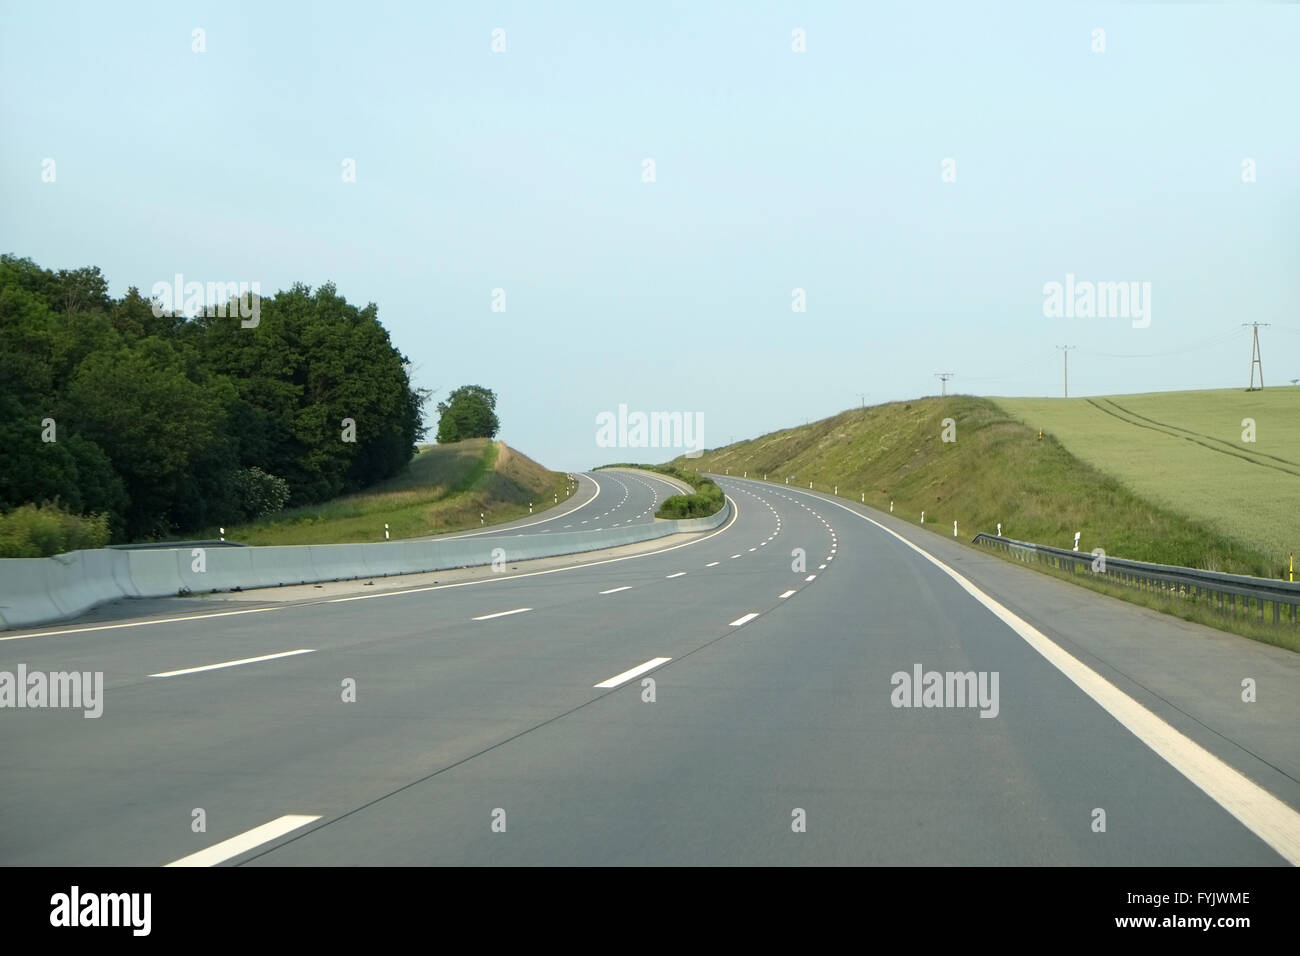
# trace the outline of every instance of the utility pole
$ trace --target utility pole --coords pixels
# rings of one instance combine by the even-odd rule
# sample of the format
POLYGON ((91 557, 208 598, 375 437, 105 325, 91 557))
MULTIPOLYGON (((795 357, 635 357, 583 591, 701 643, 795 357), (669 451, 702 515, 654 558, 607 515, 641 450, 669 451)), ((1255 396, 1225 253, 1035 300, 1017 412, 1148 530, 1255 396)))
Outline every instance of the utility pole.
POLYGON ((865 410, 865 398, 867 393, 857 393, 860 395, 861 403, 861 407, 865 410))
POLYGON ((941 396, 946 396, 946 382, 954 376, 954 373, 950 372, 946 372, 944 373, 935 373, 941 380, 941 396))
POLYGON ((1269 327, 1268 323, 1255 323, 1243 323, 1242 327, 1252 328, 1252 354, 1250 372, 1250 385, 1247 391, 1262 390, 1264 386, 1262 370, 1262 361, 1258 333, 1258 327, 1269 327), (1254 386, 1255 371, 1258 366, 1260 383, 1258 390, 1254 386))
POLYGON ((1068 399, 1068 351, 1078 347, 1073 346, 1057 346, 1057 348, 1063 352, 1064 366, 1064 397, 1068 399))

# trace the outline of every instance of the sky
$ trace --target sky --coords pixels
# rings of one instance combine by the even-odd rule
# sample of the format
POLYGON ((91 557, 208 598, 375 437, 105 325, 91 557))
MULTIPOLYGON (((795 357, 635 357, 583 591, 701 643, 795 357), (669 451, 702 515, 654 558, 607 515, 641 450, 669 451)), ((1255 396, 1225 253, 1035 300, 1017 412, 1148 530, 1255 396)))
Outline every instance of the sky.
POLYGON ((708 448, 860 406, 939 393, 942 371, 951 393, 1060 396, 1066 344, 1071 396, 1247 385, 1252 349, 1247 322, 1258 322, 1269 387, 1300 377, 1300 7, 1288 4, 736 3, 62 3, 0 3, 0 248, 53 269, 99 265, 114 295, 169 279, 260 282, 263 292, 331 281, 352 304, 373 303, 420 386, 440 391, 475 383, 497 392, 502 440, 554 470, 578 470, 613 461, 666 461, 683 448, 608 448, 597 443, 601 413, 682 412, 699 421, 708 448), (1049 314, 1047 285, 1137 282, 1128 315, 1049 314))

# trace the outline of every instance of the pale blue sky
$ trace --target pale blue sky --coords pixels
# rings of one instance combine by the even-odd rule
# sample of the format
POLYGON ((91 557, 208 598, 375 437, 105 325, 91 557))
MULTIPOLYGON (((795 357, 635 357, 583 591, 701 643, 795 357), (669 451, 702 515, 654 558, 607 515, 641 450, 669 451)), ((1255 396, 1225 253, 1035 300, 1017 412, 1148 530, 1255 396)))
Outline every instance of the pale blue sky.
POLYGON ((331 280, 352 303, 377 302, 380 317, 427 387, 481 384, 499 392, 503 439, 552 468, 575 470, 611 460, 664 460, 673 452, 597 448, 595 416, 618 409, 701 412, 710 447, 858 405, 938 393, 937 371, 956 372, 949 389, 979 394, 1060 395, 1060 344, 1071 344, 1071 395, 1245 385, 1250 355, 1246 320, 1274 323, 1261 333, 1269 385, 1300 376, 1300 9, 1293 5, 679 3, 39 4, 4 1, 0 45, 0 247, 53 268, 100 265, 117 294, 167 278, 261 281, 264 291, 331 280), (1070 273, 1081 279, 1152 283, 1151 326, 1136 330, 1128 319, 1045 319, 1042 286, 1070 273), (807 290, 807 313, 791 313, 793 288, 807 290), (807 53, 791 52, 791 30, 806 29, 807 53), (1256 161, 1258 182, 1241 182, 1242 158, 1256 161), (956 159, 957 182, 940 181, 942 160, 956 159), (507 53, 491 52, 492 29, 505 29, 507 53), (640 181, 644 157, 656 160, 657 182, 640 181), (506 289, 506 313, 489 310, 495 287, 506 289), (343 158, 356 158, 357 182, 342 182, 343 158), (206 30, 206 53, 191 52, 193 28, 206 30), (1106 53, 1091 52, 1094 27, 1106 30, 1106 53), (40 181, 45 157, 57 162, 55 183, 40 181))

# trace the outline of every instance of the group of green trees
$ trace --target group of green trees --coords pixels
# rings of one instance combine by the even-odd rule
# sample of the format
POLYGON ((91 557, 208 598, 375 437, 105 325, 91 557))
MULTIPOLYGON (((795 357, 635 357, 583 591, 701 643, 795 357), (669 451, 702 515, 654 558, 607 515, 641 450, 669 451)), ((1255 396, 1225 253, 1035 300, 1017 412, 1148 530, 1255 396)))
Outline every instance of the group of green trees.
POLYGON ((0 266, 0 514, 26 504, 56 501, 66 513, 105 516, 113 540, 147 539, 264 516, 286 505, 321 501, 392 476, 407 464, 424 433, 421 410, 427 395, 410 384, 407 360, 391 343, 372 303, 361 309, 347 302, 330 283, 313 290, 301 284, 261 300, 256 327, 246 327, 235 309, 227 317, 155 312, 154 303, 133 287, 120 299, 111 298, 99 268, 49 271, 29 259, 3 255, 0 266))
POLYGON ((455 442, 473 438, 494 438, 499 430, 499 421, 495 412, 497 397, 491 390, 475 385, 466 385, 453 390, 445 401, 438 403, 439 421, 436 441, 441 444, 455 442))

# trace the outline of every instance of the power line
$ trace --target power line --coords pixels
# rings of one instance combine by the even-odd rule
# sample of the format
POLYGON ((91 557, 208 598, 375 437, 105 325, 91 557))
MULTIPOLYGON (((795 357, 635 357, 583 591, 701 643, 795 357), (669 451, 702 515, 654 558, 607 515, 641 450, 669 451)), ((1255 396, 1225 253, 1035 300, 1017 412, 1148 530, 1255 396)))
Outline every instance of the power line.
POLYGON ((1187 346, 1175 349, 1157 352, 1128 354, 1095 352, 1090 350, 1081 350, 1081 354, 1096 357, 1128 359, 1137 359, 1158 358, 1181 354, 1211 347, 1216 347, 1241 334, 1240 329, 1234 329, 1226 333, 1221 333, 1187 346))

